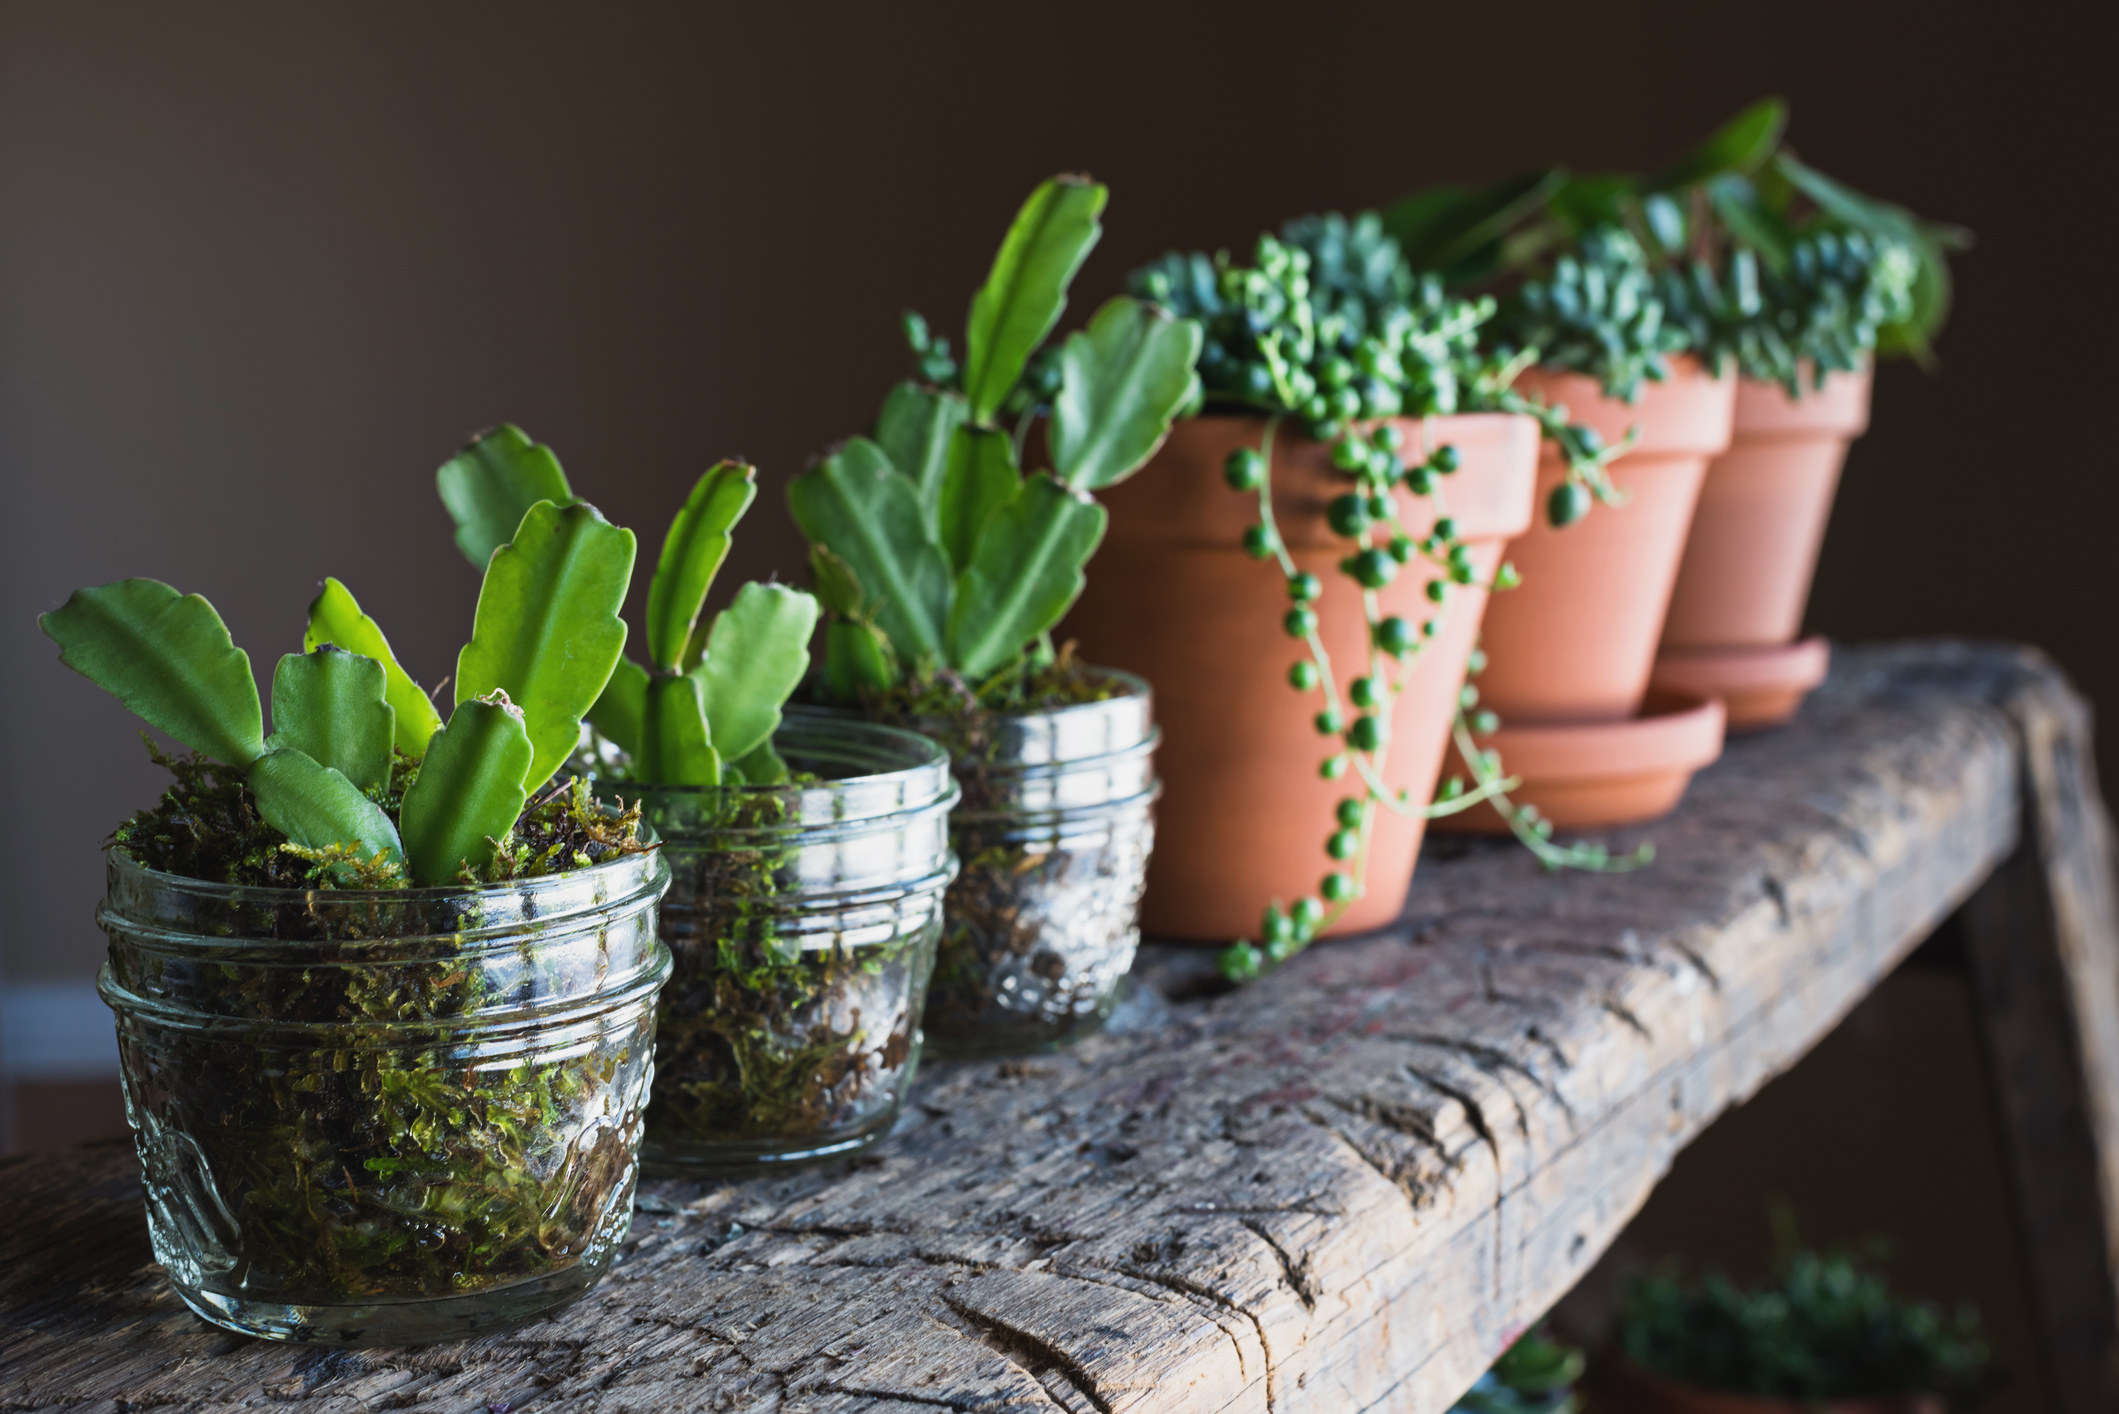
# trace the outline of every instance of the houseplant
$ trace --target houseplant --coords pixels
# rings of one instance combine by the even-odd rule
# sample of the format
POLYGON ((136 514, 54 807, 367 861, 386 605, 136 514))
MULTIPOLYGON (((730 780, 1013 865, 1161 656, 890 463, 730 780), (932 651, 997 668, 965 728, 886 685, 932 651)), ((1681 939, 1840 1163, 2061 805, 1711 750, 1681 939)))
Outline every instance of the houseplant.
POLYGON ((100 989, 117 1016, 122 1078, 144 1172, 151 1239, 177 1293, 204 1318, 233 1330, 287 1340, 385 1344, 457 1336, 528 1318, 575 1298, 600 1276, 627 1230, 650 1063, 654 994, 669 969, 653 917, 668 871, 639 837, 637 814, 599 810, 579 782, 552 783, 625 638, 617 613, 633 561, 633 537, 588 508, 540 502, 488 566, 445 725, 344 586, 331 579, 310 609, 304 652, 283 657, 274 672, 270 737, 249 663, 207 601, 140 578, 81 591, 40 621, 69 664, 196 754, 169 759, 175 786, 115 831, 101 922, 111 941, 100 989))
MULTIPOLYGON (((1623 451, 1597 480, 1574 475, 1559 447, 1549 447, 1538 476, 1546 517, 1509 548, 1526 588, 1496 604, 1486 623, 1481 699, 1503 725, 1460 746, 1460 760, 1483 779, 1476 753, 1491 750, 1525 779, 1517 796, 1544 826, 1620 823, 1659 815, 1674 805, 1692 774, 1720 752, 1721 710, 1704 696, 1648 695, 1657 644, 1705 467, 1727 444, 1735 388, 1693 353, 1691 332, 1670 316, 1641 234, 1608 210, 1602 180, 1538 173, 1477 191, 1444 188, 1405 199, 1385 217, 1407 243, 1412 263, 1497 297, 1498 309, 1484 336, 1495 356, 1531 361, 1514 385, 1519 393, 1583 426, 1588 445, 1623 451), (1608 512, 1586 516, 1598 500, 1608 512)), ((1447 828, 1521 831, 1522 822, 1490 807, 1457 816, 1447 828)))
POLYGON ((1882 1276, 1845 1253, 1795 1252, 1783 1258, 1771 1282, 1749 1290, 1713 1273, 1693 1282, 1674 1271, 1635 1276, 1624 1291, 1613 1353, 1598 1362, 1594 1387, 1618 1401, 1610 1406, 1660 1414, 1788 1414, 1825 1408, 1837 1414, 1931 1414, 1972 1400, 1987 1384, 1989 1358, 1976 1313, 1967 1307, 1950 1317, 1933 1303, 1895 1297, 1882 1276))
POLYGON ((1151 864, 1146 926, 1156 934, 1238 944, 1222 960, 1231 977, 1248 977, 1326 932, 1376 926, 1402 906, 1449 724, 1490 585, 1509 582, 1499 545, 1528 521, 1538 424, 1528 415, 1470 410, 1495 405, 1498 372, 1475 357, 1476 331, 1492 310, 1414 280, 1372 217, 1311 217, 1258 240, 1252 261, 1176 253, 1133 273, 1131 289, 1203 325, 1202 406, 1181 421, 1145 473, 1107 497, 1114 527, 1097 576, 1066 626, 1089 654, 1151 677, 1173 729, 1163 757, 1162 846, 1151 864))
MULTIPOLYGON (((862 720, 809 718, 783 724, 782 705, 807 674, 818 606, 808 593, 773 583, 744 584, 728 607, 708 619, 702 607, 756 486, 753 467, 726 461, 702 475, 669 527, 647 595, 647 665, 623 659, 590 714, 590 753, 600 792, 635 801, 662 841, 674 877, 660 916, 676 964, 659 1003, 654 1090, 644 1152, 653 1166, 693 1171, 785 1164, 855 1150, 888 1130, 914 1074, 921 1042, 919 1027, 951 864, 945 821, 956 794, 944 753, 930 742, 862 720)), ((463 538, 504 521, 525 487, 572 499, 555 460, 511 429, 500 429, 443 470, 438 480, 463 538)))
POLYGON ((951 888, 925 1024, 929 1038, 950 1053, 991 1053, 1055 1045, 1102 1024, 1138 942, 1137 905, 1152 834, 1154 732, 1147 686, 1135 677, 1086 665, 1052 641, 1051 631, 1082 589, 1084 567, 1103 537, 1106 515, 1090 494, 1122 482, 1156 450, 1174 414, 1196 395, 1197 326, 1130 297, 1108 301, 1080 331, 1041 351, 1062 313, 1070 280, 1099 236, 1106 189, 1080 177, 1044 182, 1021 207, 972 306, 961 364, 916 314, 905 321, 921 376, 888 394, 873 437, 853 437, 790 483, 792 516, 811 544, 814 585, 827 613, 824 666, 813 687, 818 704, 918 730, 948 747, 963 794, 950 828, 963 866, 951 888), (1021 471, 1040 442, 1050 470, 1021 471))
POLYGON ((1825 671, 1825 642, 1796 639, 1830 508, 1849 444, 1866 429, 1874 358, 1907 354, 1926 364, 1949 305, 1948 252, 1969 243, 1967 234, 1859 195, 1797 160, 1780 140, 1786 109, 1769 99, 1741 113, 1660 181, 1641 182, 1640 211, 1658 257, 1663 297, 1708 362, 1737 373, 1738 387, 1731 447, 1709 468, 1666 622, 1656 678, 1663 685, 1715 691, 1729 702, 1732 727, 1768 726, 1788 718, 1825 671))

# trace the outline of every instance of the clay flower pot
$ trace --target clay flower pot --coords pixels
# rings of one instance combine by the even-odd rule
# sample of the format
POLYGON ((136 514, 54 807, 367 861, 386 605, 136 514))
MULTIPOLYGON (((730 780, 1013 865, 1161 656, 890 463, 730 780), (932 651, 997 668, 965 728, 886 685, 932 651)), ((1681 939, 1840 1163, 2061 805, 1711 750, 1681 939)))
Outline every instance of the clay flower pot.
MULTIPOLYGON (((1650 692, 1641 713, 1630 719, 1609 723, 1511 726, 1505 719, 1498 731, 1476 738, 1478 746, 1498 750, 1505 771, 1525 782, 1514 797, 1533 804, 1559 829, 1587 828, 1654 819, 1674 810, 1695 773, 1718 758, 1724 741, 1725 715, 1722 700, 1711 695, 1650 692)), ((1510 824, 1490 805, 1482 804, 1448 820, 1455 832, 1503 834, 1510 824)))
POLYGON ((1909 1394, 1811 1402, 1728 1393, 1676 1382, 1621 1357, 1608 1357, 1597 1360, 1588 1383, 1588 1414, 1946 1414, 1944 1401, 1934 1394, 1909 1394))
MULTIPOLYGON (((1286 673, 1303 651, 1281 628, 1289 599, 1278 567, 1245 555, 1241 535, 1256 518, 1256 501, 1222 481, 1223 462, 1234 448, 1259 445, 1265 421, 1251 416, 1209 416, 1179 422, 1158 454, 1139 474, 1104 494, 1111 521, 1084 594, 1058 636, 1075 638, 1085 659, 1134 672, 1151 682, 1166 735, 1157 761, 1164 786, 1141 923, 1150 935, 1218 942, 1255 935, 1264 906, 1312 895, 1330 864, 1324 850, 1336 803, 1353 792, 1347 781, 1321 780, 1317 766, 1332 747, 1311 725, 1323 698, 1290 688, 1286 673)), ((1399 514, 1414 537, 1429 532, 1439 503, 1471 546, 1481 579, 1496 571, 1504 544, 1531 520, 1538 437, 1533 421, 1505 413, 1399 420, 1409 449, 1455 445, 1462 462, 1430 501, 1399 491, 1399 514)), ((1284 425, 1275 441, 1272 472, 1277 523, 1295 563, 1323 579, 1319 632, 1337 670, 1351 678, 1367 653, 1368 632, 1357 590, 1336 567, 1350 544, 1328 529, 1324 509, 1351 481, 1331 465, 1328 448, 1284 425)), ((1484 592, 1461 589, 1450 597, 1442 631, 1422 651, 1394 713, 1386 780, 1418 801, 1430 800, 1445 750, 1455 700, 1485 607, 1484 592)), ((1351 932, 1387 924, 1402 910, 1425 822, 1379 810, 1366 890, 1332 931, 1351 932)), ((1383 611, 1417 623, 1435 613, 1424 592, 1431 568, 1418 559, 1381 592, 1383 611)))
POLYGON ((1739 382, 1731 446, 1712 463, 1703 486, 1664 630, 1656 681, 1663 685, 1718 692, 1729 704, 1733 729, 1776 725, 1792 716, 1806 692, 1822 680, 1826 650, 1821 640, 1795 643, 1848 445, 1867 428, 1872 378, 1868 369, 1829 375, 1824 387, 1792 400, 1780 385, 1746 379, 1739 382))
MULTIPOLYGON (((1510 726, 1625 720, 1642 706, 1693 512, 1709 462, 1729 445, 1736 381, 1711 378, 1692 360, 1675 360, 1668 381, 1645 384, 1638 404, 1604 397, 1595 380, 1583 375, 1532 369, 1517 381, 1518 390, 1566 407, 1570 415, 1615 443, 1637 426, 1637 444, 1609 468, 1612 481, 1628 498, 1625 506, 1598 506, 1574 525, 1555 529, 1540 514, 1528 532, 1507 547, 1524 583, 1495 599, 1487 614, 1483 638, 1489 666, 1478 682, 1483 700, 1510 726)), ((1557 447, 1544 445, 1538 471, 1539 504, 1566 475, 1557 447)))

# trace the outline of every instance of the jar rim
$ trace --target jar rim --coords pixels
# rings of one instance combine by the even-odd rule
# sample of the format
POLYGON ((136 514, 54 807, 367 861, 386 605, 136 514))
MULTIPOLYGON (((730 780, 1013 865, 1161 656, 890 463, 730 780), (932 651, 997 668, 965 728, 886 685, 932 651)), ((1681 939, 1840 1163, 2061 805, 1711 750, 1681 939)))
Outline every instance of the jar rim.
POLYGON ((777 797, 820 797, 859 803, 873 798, 873 812, 865 814, 834 810, 832 822, 849 824, 901 816, 953 802, 957 787, 950 772, 950 755, 940 744, 917 732, 846 714, 789 711, 774 735, 774 745, 788 755, 799 756, 841 746, 896 751, 905 755, 904 763, 891 769, 861 771, 804 782, 679 785, 640 782, 613 775, 596 780, 595 788, 626 799, 704 800, 719 797, 766 799, 777 797))
POLYGON ((588 880, 640 872, 644 881, 662 867, 660 841, 648 839, 648 848, 584 867, 518 879, 476 883, 377 889, 289 888, 209 880, 153 869, 116 844, 104 848, 111 871, 120 879, 135 880, 161 888, 176 888, 199 897, 249 905, 292 904, 314 899, 350 906, 372 903, 410 909, 470 896, 499 897, 571 892, 588 880))

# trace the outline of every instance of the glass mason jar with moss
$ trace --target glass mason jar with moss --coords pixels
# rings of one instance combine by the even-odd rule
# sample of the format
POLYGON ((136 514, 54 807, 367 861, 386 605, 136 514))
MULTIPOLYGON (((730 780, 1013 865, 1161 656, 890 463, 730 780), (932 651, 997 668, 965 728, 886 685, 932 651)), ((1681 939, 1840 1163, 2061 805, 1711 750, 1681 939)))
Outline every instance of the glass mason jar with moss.
POLYGON ((887 1133, 913 1080, 921 1048, 920 1020, 941 926, 943 892, 955 871, 946 821, 958 794, 942 749, 915 734, 847 718, 792 713, 772 739, 789 777, 780 783, 671 786, 606 782, 603 792, 641 802, 643 817, 661 835, 674 878, 661 918, 676 966, 660 1005, 656 1080, 644 1153, 650 1165, 669 1171, 714 1172, 778 1166, 852 1152, 887 1133))
POLYGON ((964 797, 951 817, 951 838, 963 867, 948 892, 945 923, 924 1024, 936 1055, 948 1057, 1017 1054, 1053 1048, 1092 1033, 1108 1018, 1140 941, 1139 909, 1153 837, 1154 752, 1159 740, 1148 684, 1129 672, 1084 667, 1090 699, 1037 711, 982 710, 907 719, 904 724, 947 746, 964 797))
POLYGON ((653 1000, 670 967, 654 911, 669 879, 659 852, 631 853, 593 867, 487 885, 362 890, 269 888, 208 882, 150 870, 114 848, 100 921, 111 942, 100 991, 116 1014, 125 1101, 141 1158, 152 1248, 183 1301, 210 1322, 253 1336, 341 1344, 413 1343, 469 1335, 543 1314, 580 1296, 603 1274, 628 1229, 652 1062, 653 1000))

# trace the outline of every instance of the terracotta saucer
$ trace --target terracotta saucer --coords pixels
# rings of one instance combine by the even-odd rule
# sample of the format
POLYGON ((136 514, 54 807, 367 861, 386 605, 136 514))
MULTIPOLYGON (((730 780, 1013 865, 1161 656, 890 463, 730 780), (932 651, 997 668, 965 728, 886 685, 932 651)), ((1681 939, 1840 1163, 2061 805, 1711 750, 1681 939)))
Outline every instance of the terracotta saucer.
POLYGON ((1742 732, 1782 725, 1794 716, 1807 693, 1824 681, 1829 667, 1829 642, 1821 636, 1782 646, 1662 650, 1657 657, 1651 682, 1654 689, 1718 696, 1726 703, 1728 730, 1742 732))
MULTIPOLYGON (((1477 741, 1499 752, 1503 771, 1523 782, 1510 796, 1518 805, 1531 804, 1561 829, 1635 823, 1655 819, 1675 809, 1694 773, 1720 756, 1726 717, 1721 700, 1704 694, 1652 691, 1641 715, 1630 719, 1592 723, 1503 727, 1477 741)), ((1496 810, 1484 805, 1433 821, 1431 828, 1452 833, 1505 833, 1509 827, 1496 810)))

